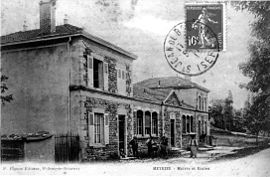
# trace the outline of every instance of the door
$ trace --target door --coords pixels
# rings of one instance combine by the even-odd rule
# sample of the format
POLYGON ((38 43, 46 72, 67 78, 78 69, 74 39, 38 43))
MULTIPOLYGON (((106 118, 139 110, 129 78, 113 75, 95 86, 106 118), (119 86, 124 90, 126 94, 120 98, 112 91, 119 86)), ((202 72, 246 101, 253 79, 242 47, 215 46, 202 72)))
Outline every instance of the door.
POLYGON ((171 146, 174 147, 175 147, 175 119, 171 119, 171 146))
POLYGON ((125 140, 125 116, 123 115, 119 115, 118 119, 119 123, 118 126, 119 124, 119 152, 121 152, 121 151, 125 153, 125 145, 126 147, 125 140))

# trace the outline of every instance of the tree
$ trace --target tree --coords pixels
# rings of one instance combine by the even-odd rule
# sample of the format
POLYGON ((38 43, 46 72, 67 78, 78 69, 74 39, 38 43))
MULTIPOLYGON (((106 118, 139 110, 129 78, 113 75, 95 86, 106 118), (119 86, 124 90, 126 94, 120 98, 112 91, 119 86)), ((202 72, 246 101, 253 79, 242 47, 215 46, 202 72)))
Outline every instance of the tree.
POLYGON ((228 92, 228 95, 226 99, 225 98, 224 110, 223 114, 224 113, 225 129, 232 130, 233 124, 234 119, 233 121, 234 114, 233 111, 233 99, 232 94, 230 89, 228 92))
POLYGON ((224 123, 223 114, 224 100, 220 99, 216 99, 218 100, 211 100, 212 104, 209 108, 210 117, 214 119, 214 124, 213 124, 215 127, 225 129, 224 125, 225 125, 224 123))
POLYGON ((251 24, 252 34, 256 39, 250 44, 249 49, 250 56, 246 62, 239 65, 239 67, 243 74, 252 80, 245 86, 248 90, 257 94, 254 96, 254 100, 251 104, 249 109, 247 109, 245 115, 247 128, 254 134, 258 135, 260 131, 269 131, 270 127, 269 120, 270 122, 270 56, 270 5, 270 1, 243 1, 241 2, 234 2, 233 4, 236 10, 246 10, 251 13, 255 16, 255 20, 251 24))
POLYGON ((8 89, 6 82, 8 79, 8 77, 4 75, 1 75, 1 87, 0 85, 1 89, 1 101, 2 105, 4 105, 8 102, 11 102, 13 99, 13 95, 11 94, 6 94, 6 93, 8 89))

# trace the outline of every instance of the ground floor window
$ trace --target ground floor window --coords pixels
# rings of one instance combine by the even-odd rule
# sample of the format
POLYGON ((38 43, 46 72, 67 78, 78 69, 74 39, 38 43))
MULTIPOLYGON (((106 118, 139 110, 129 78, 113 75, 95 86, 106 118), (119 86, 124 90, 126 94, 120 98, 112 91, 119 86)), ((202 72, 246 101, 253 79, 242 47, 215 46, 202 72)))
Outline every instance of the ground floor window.
POLYGON ((184 114, 182 117, 182 132, 185 133, 187 132, 186 127, 186 117, 184 114))
POLYGON ((103 144, 104 142, 104 115, 100 113, 95 113, 94 116, 94 143, 99 143, 103 144))
POLYGON ((158 133, 158 114, 155 112, 153 112, 152 115, 152 133, 155 135, 159 134, 158 133))
POLYGON ((157 112, 152 112, 152 113, 149 111, 144 112, 140 110, 138 110, 137 113, 137 119, 136 126, 137 124, 136 130, 137 128, 137 135, 141 135, 141 136, 153 134, 154 135, 158 135, 158 116, 157 112))
POLYGON ((150 135, 151 133, 151 114, 148 110, 146 113, 145 111, 145 133, 146 135, 150 135))
POLYGON ((187 116, 183 115, 182 118, 182 132, 185 133, 189 133, 194 132, 194 123, 193 116, 187 116))
POLYGON ((138 135, 142 135, 143 133, 143 112, 141 111, 137 111, 137 133, 138 135))

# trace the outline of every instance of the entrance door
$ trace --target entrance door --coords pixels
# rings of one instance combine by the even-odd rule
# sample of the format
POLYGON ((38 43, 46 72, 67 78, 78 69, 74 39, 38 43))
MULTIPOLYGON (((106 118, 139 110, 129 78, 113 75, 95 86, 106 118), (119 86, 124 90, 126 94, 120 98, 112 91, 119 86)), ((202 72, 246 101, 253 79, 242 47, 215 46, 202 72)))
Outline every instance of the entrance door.
POLYGON ((174 147, 175 145, 175 119, 171 119, 171 146, 174 147))
POLYGON ((123 115, 119 115, 118 119, 119 123, 119 152, 123 151, 124 153, 125 151, 125 116, 123 115))

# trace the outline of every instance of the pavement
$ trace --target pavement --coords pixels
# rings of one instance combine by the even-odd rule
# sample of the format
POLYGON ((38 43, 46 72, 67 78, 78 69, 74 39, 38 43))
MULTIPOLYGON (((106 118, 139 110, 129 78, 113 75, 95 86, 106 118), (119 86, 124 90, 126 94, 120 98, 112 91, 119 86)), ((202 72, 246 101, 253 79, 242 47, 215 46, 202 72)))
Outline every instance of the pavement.
POLYGON ((222 158, 218 161, 213 160, 217 155, 234 153, 233 150, 242 148, 240 147, 222 147, 218 146, 211 150, 204 151, 200 151, 197 158, 189 158, 188 154, 181 157, 164 159, 155 158, 151 159, 138 159, 122 161, 117 161, 104 163, 84 164, 49 164, 31 163, 3 164, 0 169, 0 175, 11 175, 9 174, 22 175, 20 174, 29 175, 38 174, 47 176, 51 174, 60 176, 68 174, 74 176, 78 175, 93 176, 170 176, 217 177, 270 177, 270 170, 269 166, 270 162, 270 148, 265 149, 254 154, 234 159, 222 158))

